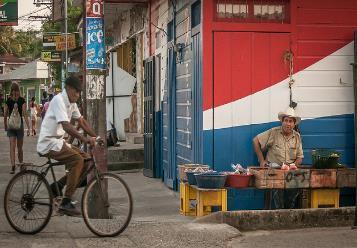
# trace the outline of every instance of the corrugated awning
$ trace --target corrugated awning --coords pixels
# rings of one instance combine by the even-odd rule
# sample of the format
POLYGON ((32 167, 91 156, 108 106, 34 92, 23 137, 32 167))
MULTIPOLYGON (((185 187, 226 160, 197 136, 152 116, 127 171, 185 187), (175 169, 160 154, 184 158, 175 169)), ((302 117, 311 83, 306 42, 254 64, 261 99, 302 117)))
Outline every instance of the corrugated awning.
POLYGON ((49 74, 48 73, 48 63, 41 61, 33 61, 20 67, 8 73, 1 75, 0 76, 0 81, 20 80, 31 79, 41 79, 48 78, 49 74))

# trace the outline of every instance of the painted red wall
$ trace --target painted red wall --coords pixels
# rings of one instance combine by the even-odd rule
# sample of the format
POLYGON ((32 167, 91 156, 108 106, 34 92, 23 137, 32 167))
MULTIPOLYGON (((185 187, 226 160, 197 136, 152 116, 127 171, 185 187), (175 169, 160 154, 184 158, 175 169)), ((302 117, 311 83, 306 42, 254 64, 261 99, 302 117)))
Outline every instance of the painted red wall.
MULTIPOLYGON (((271 23, 261 24, 252 24, 220 22, 213 22, 213 16, 215 8, 213 1, 202 1, 203 11, 203 110, 211 109, 213 106, 213 67, 214 63, 213 52, 213 43, 214 37, 213 32, 223 31, 260 32, 285 32, 290 33, 290 45, 294 54, 295 62, 294 73, 295 73, 313 64, 337 50, 341 48, 353 40, 353 34, 357 29, 357 0, 351 0, 338 1, 332 0, 291 0, 291 19, 290 24, 275 24, 271 23)), ((264 80, 251 92, 247 91, 237 96, 236 100, 267 87, 284 79, 288 76, 281 74, 271 82, 268 77, 265 82, 264 80)), ((222 93, 222 101, 215 103, 215 107, 227 103, 222 93)), ((227 61, 227 65, 223 64, 219 65, 223 68, 228 65, 227 61)))
POLYGON ((155 33, 156 35, 156 27, 154 26, 158 26, 159 14, 160 0, 151 0, 150 3, 150 11, 149 15, 150 21, 149 25, 150 25, 149 31, 150 33, 150 52, 149 50, 150 56, 151 56, 155 54, 156 44, 155 33))

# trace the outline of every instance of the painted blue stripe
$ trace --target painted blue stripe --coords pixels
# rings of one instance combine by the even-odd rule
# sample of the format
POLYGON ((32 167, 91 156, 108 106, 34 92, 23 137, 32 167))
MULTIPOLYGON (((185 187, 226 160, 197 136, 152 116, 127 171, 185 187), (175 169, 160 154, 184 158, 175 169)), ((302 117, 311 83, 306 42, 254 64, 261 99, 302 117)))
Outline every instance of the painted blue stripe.
POLYGON ((162 138, 162 125, 161 127, 162 119, 162 115, 161 111, 157 111, 156 113, 155 111, 155 135, 154 142, 155 146, 154 155, 155 160, 154 161, 154 177, 157 178, 162 178, 163 176, 162 160, 163 156, 162 153, 162 148, 163 142, 161 142, 162 138))
MULTIPOLYGON (((203 153, 204 163, 213 166, 214 169, 219 171, 230 170, 230 163, 239 163, 245 166, 258 165, 258 161, 253 149, 252 140, 256 135, 274 126, 280 125, 279 122, 241 126, 237 127, 212 130, 204 131, 203 136, 204 151, 203 153)), ((304 120, 299 127, 301 132, 304 152, 304 157, 303 164, 307 165, 311 164, 311 150, 315 148, 325 148, 337 150, 343 154, 340 162, 350 167, 354 166, 354 138, 353 115, 339 115, 314 119, 304 120)))

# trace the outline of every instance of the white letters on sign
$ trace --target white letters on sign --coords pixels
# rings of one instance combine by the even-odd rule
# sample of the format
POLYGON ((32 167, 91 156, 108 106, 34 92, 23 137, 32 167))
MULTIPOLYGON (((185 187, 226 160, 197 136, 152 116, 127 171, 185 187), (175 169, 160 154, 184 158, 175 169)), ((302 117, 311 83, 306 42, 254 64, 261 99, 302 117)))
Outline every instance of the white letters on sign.
POLYGON ((104 35, 102 30, 98 30, 97 32, 89 33, 87 33, 87 44, 91 44, 93 42, 102 43, 103 39, 103 37, 104 35))
POLYGON ((96 15, 100 16, 102 12, 101 9, 102 5, 100 4, 102 3, 96 2, 94 4, 93 2, 92 9, 92 13, 96 15))

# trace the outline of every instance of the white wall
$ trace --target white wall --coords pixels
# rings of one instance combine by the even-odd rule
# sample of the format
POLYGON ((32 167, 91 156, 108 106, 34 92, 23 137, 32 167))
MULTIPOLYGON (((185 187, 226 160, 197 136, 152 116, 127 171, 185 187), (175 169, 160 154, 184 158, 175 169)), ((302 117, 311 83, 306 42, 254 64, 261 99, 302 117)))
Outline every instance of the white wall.
MULTIPOLYGON (((161 30, 161 41, 160 48, 156 49, 155 54, 161 54, 161 74, 160 72, 161 77, 160 92, 161 90, 160 98, 161 102, 163 99, 164 91, 164 87, 167 75, 166 76, 167 64, 167 36, 161 30)), ((168 0, 163 0, 160 2, 159 15, 158 26, 164 29, 167 33, 168 13, 169 9, 168 0)))
POLYGON ((115 96, 132 95, 136 80, 136 78, 132 76, 117 65, 117 53, 113 52, 111 57, 111 61, 110 65, 109 74, 106 80, 107 111, 107 122, 114 122, 118 135, 119 139, 125 140, 124 123, 124 119, 129 118, 132 111, 131 97, 115 97, 111 98, 107 96, 115 96), (113 106, 114 108, 114 114, 113 111, 113 106))

